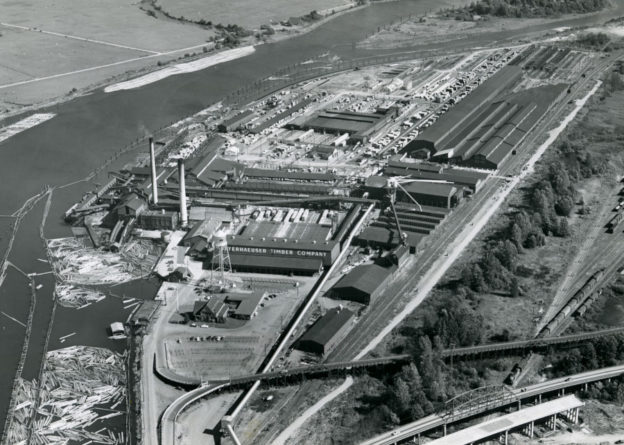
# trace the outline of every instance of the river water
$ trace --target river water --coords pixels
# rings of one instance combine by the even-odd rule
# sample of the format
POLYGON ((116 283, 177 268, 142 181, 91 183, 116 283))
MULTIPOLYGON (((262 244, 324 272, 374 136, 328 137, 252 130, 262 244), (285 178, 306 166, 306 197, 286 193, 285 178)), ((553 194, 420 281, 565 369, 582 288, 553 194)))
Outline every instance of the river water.
MULTIPOLYGON (((377 4, 339 16, 303 35, 271 44, 260 45, 252 55, 197 72, 170 77, 138 89, 108 93, 100 90, 46 110, 58 114, 53 119, 12 137, 0 144, 0 214, 11 214, 30 197, 40 192, 45 185, 58 186, 79 180, 111 158, 116 151, 145 134, 203 109, 241 86, 269 75, 281 68, 330 51, 345 59, 389 52, 356 49, 354 44, 384 26, 410 14, 419 15, 448 5, 437 0, 401 0, 396 2, 377 4)), ((54 349, 77 344, 106 347, 119 351, 124 349, 125 343, 115 343, 107 338, 106 327, 113 321, 125 321, 128 315, 120 300, 110 298, 81 310, 57 308, 48 347, 54 349), (59 337, 73 332, 77 333, 61 344, 59 337)), ((39 236, 45 198, 30 211, 21 224, 9 259, 27 273, 49 271, 49 266, 37 258, 45 258, 44 246, 39 236)), ((44 286, 37 293, 37 301, 28 353, 22 376, 31 379, 38 376, 46 335, 50 323, 54 282, 52 275, 42 275, 35 280, 44 286)), ((4 315, 0 315, 0 336, 3 364, 0 370, 0 425, 4 425, 12 384, 22 347, 25 328, 4 315)), ((45 227, 45 238, 72 236, 69 227, 62 222, 62 214, 87 191, 95 188, 92 183, 82 182, 69 187, 54 190, 51 209, 45 227)), ((26 318, 31 300, 25 277, 11 267, 0 289, 0 310, 23 322, 26 318)), ((517 37, 523 30, 500 33, 491 33, 455 42, 428 45, 419 49, 434 50, 438 48, 480 46, 496 40, 517 37)), ((610 12, 599 15, 565 20, 555 26, 577 26, 597 23, 614 14, 610 12)), ((124 293, 130 296, 153 298, 155 287, 135 283, 125 287, 124 293)), ((624 0, 619 0, 617 10, 621 13, 624 0)), ((129 161, 126 156, 111 167, 129 161)), ((542 30, 532 26, 531 32, 542 30)))

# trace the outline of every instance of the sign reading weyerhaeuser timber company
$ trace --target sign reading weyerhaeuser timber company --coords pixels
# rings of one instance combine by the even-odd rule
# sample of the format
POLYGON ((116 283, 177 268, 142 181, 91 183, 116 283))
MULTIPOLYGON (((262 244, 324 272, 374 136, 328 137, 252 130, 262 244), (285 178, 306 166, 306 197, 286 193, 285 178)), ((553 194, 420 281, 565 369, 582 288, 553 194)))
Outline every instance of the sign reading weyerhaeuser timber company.
POLYGON ((230 252, 237 253, 241 253, 265 255, 273 255, 296 256, 320 257, 324 257, 330 253, 326 251, 282 249, 275 248, 253 247, 230 246, 229 248, 230 252))

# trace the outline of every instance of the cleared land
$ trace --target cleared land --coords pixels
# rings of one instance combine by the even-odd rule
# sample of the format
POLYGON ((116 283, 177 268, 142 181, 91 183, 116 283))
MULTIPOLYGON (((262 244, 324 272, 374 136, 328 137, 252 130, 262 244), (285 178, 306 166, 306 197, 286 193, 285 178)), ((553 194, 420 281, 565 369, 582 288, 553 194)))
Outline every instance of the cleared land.
POLYGON ((482 21, 461 21, 433 16, 427 16, 394 24, 383 29, 363 41, 359 45, 365 48, 389 49, 404 46, 413 46, 416 41, 423 44, 428 43, 454 40, 485 32, 490 32, 520 29, 536 25, 540 25, 554 21, 554 19, 544 19, 540 18, 530 19, 510 19, 494 18, 482 21))
POLYGON ((346 0, 318 0, 311 2, 304 0, 271 0, 270 4, 253 0, 233 0, 226 2, 219 0, 189 0, 182 2, 175 0, 158 0, 154 2, 165 12, 174 17, 183 17, 189 20, 197 21, 202 20, 210 21, 214 24, 236 24, 248 29, 257 29, 260 25, 308 14, 314 10, 320 11, 342 6, 353 2, 346 0))

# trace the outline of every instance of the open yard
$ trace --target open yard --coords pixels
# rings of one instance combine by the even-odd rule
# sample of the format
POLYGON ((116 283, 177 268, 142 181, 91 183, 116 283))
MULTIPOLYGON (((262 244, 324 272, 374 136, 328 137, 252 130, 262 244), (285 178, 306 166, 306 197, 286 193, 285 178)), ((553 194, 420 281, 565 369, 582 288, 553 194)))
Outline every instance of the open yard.
MULTIPOLYGON (((270 277, 260 277, 249 274, 241 275, 245 283, 252 285, 255 290, 264 291, 268 294, 274 292, 276 296, 272 298, 265 298, 258 309, 258 315, 248 321, 227 319, 225 323, 206 323, 198 322, 196 327, 171 323, 167 326, 163 347, 159 352, 165 356, 159 361, 164 364, 172 371, 180 375, 196 377, 212 380, 226 379, 230 377, 254 373, 265 357, 267 352, 298 305, 308 292, 313 283, 313 279, 299 279, 301 283, 298 293, 291 281, 276 277, 271 281, 270 277), (221 340, 213 339, 220 336, 221 340)), ((180 295, 180 313, 192 310, 193 292, 185 292, 184 296, 180 295)))

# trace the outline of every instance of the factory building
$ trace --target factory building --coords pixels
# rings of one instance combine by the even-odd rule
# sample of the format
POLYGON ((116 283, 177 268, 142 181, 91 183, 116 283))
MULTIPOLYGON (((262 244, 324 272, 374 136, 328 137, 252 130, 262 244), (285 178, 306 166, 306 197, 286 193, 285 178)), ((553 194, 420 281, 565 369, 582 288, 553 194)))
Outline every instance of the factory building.
POLYGON ((295 344, 295 348, 299 350, 324 356, 329 353, 344 336, 350 326, 355 314, 347 309, 339 307, 329 310, 310 327, 300 338, 295 344))
POLYGON ((190 247, 202 241, 206 243, 211 239, 214 233, 222 224, 221 220, 209 218, 196 222, 191 229, 182 239, 180 243, 183 246, 190 247))
POLYGON ((332 241, 319 242, 313 241, 304 241, 281 238, 262 238, 239 236, 228 236, 227 242, 233 270, 240 272, 248 272, 302 275, 310 276, 316 274, 325 266, 331 265, 338 256, 340 249, 339 243, 332 241))
POLYGON ((216 151, 209 153, 199 160, 191 169, 190 176, 199 183, 205 186, 214 187, 223 183, 228 179, 228 175, 237 176, 245 168, 244 164, 219 158, 216 151))
POLYGON ((160 211, 154 210, 145 211, 139 214, 138 223, 139 227, 149 230, 173 230, 177 228, 178 224, 178 212, 166 211, 164 209, 160 211))
MULTIPOLYGON (((422 206, 429 206, 447 208, 451 208, 457 206, 463 196, 462 188, 449 183, 427 182, 413 182, 404 184, 396 192, 396 198, 397 202, 403 202, 409 204, 413 204, 413 200, 407 195, 405 191, 412 197, 422 206)), ((378 199, 383 199, 388 193, 388 178, 384 176, 370 176, 365 180, 364 190, 371 198, 378 199)))
POLYGON ((336 146, 326 145, 316 145, 307 152, 306 156, 310 158, 331 161, 335 160, 339 156, 340 152, 336 146))
POLYGON ((281 181, 262 181, 248 180, 240 183, 228 182, 224 185, 224 189, 229 190, 256 192, 267 192, 279 194, 286 193, 294 193, 304 195, 328 195, 331 189, 330 186, 322 184, 298 183, 289 183, 281 181))
POLYGON ((340 251, 340 247, 338 243, 331 240, 320 242, 281 238, 260 238, 230 235, 227 239, 228 246, 231 254, 239 254, 247 256, 254 256, 263 257, 267 259, 272 258, 311 259, 316 259, 321 260, 323 266, 330 266, 336 259, 340 251))
POLYGON ((384 172, 385 176, 409 176, 410 178, 417 179, 441 181, 446 181, 465 188, 469 189, 471 193, 476 193, 488 177, 487 173, 450 167, 446 167, 439 164, 428 162, 416 162, 410 161, 400 155, 398 155, 389 160, 384 172))
POLYGON ((440 160, 447 162, 475 167, 496 170, 512 155, 515 154, 517 148, 541 118, 550 108, 552 104, 562 99, 567 92, 568 86, 564 84, 548 85, 527 90, 511 95, 500 101, 494 102, 481 113, 475 120, 470 122, 469 128, 453 140, 449 146, 452 150, 440 160))
POLYGON ((313 97, 306 98, 294 105, 255 126, 250 129, 250 132, 256 134, 260 133, 264 130, 278 123, 284 119, 305 108, 311 103, 316 100, 316 96, 311 96, 313 97))
MULTIPOLYGON (((415 182, 408 183, 403 186, 405 190, 412 197, 417 200, 419 204, 436 207, 451 208, 458 205, 462 198, 462 191, 453 185, 444 183, 415 182)), ((401 188, 397 192, 397 201, 401 201, 407 203, 413 202, 401 188)))
POLYGON ((375 264, 357 266, 339 280, 330 290, 330 294, 332 298, 356 302, 367 305, 378 296, 390 281, 395 267, 385 267, 375 264))
POLYGON ((256 117, 253 110, 246 110, 222 122, 218 126, 218 132, 227 132, 239 130, 256 117))
POLYGON ((326 183, 331 184, 335 183, 338 179, 336 175, 329 173, 317 173, 301 171, 293 171, 255 168, 245 168, 243 172, 243 177, 253 180, 263 180, 280 181, 326 183))
POLYGON ((484 105, 503 92, 510 89, 522 76, 522 69, 517 66, 506 66, 480 85, 465 98, 440 117, 435 123, 404 148, 404 152, 411 153, 413 157, 426 157, 443 154, 449 148, 447 144, 462 130, 466 122, 478 115, 484 105))
POLYGON ((348 141, 351 144, 368 142, 371 136, 387 125, 388 122, 398 114, 398 107, 391 107, 386 110, 381 110, 375 113, 361 113, 346 111, 326 110, 315 113, 311 116, 306 116, 296 119, 287 125, 286 127, 290 129, 307 130, 311 129, 318 132, 335 134, 341 136, 346 133, 350 135, 348 141))
POLYGON ((120 219, 136 218, 144 211, 147 209, 147 202, 135 193, 131 193, 133 194, 128 195, 117 208, 117 214, 120 219))

